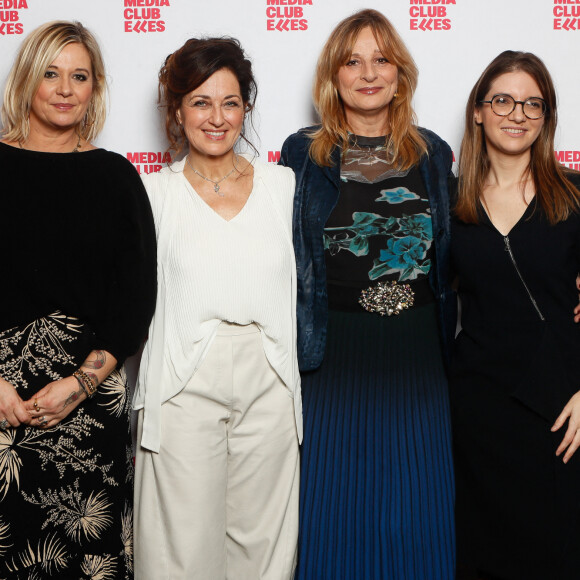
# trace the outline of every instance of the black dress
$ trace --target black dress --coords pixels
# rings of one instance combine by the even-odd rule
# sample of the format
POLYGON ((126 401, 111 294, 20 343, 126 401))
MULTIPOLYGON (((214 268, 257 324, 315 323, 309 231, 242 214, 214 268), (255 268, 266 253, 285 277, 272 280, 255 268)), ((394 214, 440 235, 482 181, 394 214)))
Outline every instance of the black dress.
POLYGON ((0 304, 0 376, 12 384, 25 401, 50 381, 71 375, 93 349, 104 349, 116 357, 120 366, 99 386, 97 394, 80 405, 56 427, 46 430, 24 426, 0 431, 0 578, 117 579, 132 578, 132 483, 133 473, 129 417, 130 399, 122 361, 138 349, 153 312, 155 292, 155 234, 149 202, 136 171, 121 156, 100 149, 82 153, 58 154, 27 151, 0 144, 0 166, 2 173, 0 225, 0 250, 3 264, 2 297, 0 304))
POLYGON ((580 326, 573 323, 573 310, 578 301, 575 280, 580 268, 580 216, 575 214, 565 221, 551 227, 534 200, 507 237, 497 231, 483 211, 478 225, 469 225, 455 220, 452 226, 452 256, 459 279, 459 291, 462 308, 462 330, 458 337, 452 370, 451 394, 456 466, 458 561, 498 579, 522 580, 570 580, 580 578, 580 453, 576 453, 566 466, 554 454, 565 433, 567 424, 555 434, 549 429, 572 395, 580 389, 580 326))

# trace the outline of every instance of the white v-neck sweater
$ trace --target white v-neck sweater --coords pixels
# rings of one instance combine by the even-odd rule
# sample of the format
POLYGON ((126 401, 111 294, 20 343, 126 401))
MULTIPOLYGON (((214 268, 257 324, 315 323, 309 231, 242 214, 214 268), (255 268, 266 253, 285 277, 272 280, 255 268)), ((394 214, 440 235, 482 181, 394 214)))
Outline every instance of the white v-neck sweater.
POLYGON ((160 438, 160 406, 182 390, 200 365, 222 320, 242 324, 256 323, 261 331, 266 356, 294 399, 298 435, 301 441, 302 431, 300 385, 296 349, 296 270, 292 241, 292 211, 295 181, 293 172, 289 169, 254 160, 253 189, 244 207, 232 220, 226 221, 201 199, 183 175, 184 160, 144 177, 144 181, 151 203, 156 224, 158 248, 158 291, 156 309, 142 358, 134 407, 144 409, 142 446, 158 453, 160 438))

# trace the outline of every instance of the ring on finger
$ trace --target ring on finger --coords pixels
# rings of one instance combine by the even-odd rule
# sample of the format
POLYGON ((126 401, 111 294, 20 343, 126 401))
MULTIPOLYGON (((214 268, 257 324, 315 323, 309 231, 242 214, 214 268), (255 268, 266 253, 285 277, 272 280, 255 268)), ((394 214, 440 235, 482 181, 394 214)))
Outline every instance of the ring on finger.
POLYGON ((0 429, 2 430, 6 430, 8 426, 8 421, 5 417, 1 422, 0 420, 0 429))
POLYGON ((33 403, 33 405, 36 411, 39 412, 40 410, 40 405, 39 407, 38 403, 36 398, 33 403))
POLYGON ((47 417, 43 415, 42 417, 38 417, 38 420, 41 425, 43 425, 47 423, 48 422, 46 418, 47 417))

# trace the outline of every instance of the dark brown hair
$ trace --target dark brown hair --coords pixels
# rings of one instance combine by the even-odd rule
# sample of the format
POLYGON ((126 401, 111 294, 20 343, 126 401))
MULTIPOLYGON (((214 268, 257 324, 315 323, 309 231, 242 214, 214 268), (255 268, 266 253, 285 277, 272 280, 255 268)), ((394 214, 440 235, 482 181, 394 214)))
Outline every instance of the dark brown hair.
MULTIPOLYGON (((169 149, 179 153, 186 147, 187 141, 176 116, 184 97, 206 81, 219 70, 226 69, 232 72, 238 81, 245 111, 250 114, 250 123, 257 93, 257 86, 253 75, 251 62, 246 56, 238 40, 228 37, 219 38, 190 38, 183 46, 167 57, 159 73, 159 87, 158 94, 160 107, 165 108, 165 128, 170 145, 169 149)), ((255 150, 245 135, 245 122, 241 137, 255 150)))
POLYGON ((504 51, 493 60, 484 71, 470 93, 465 113, 465 131, 461 146, 459 161, 459 193, 455 212, 458 218, 467 223, 477 223, 479 214, 479 202, 490 167, 486 146, 483 126, 475 123, 475 113, 481 104, 495 79, 506 73, 519 71, 529 74, 537 84, 546 103, 546 109, 543 126, 531 150, 531 157, 527 172, 532 178, 535 188, 535 194, 542 209, 552 224, 566 219, 571 212, 580 210, 580 193, 565 175, 571 173, 555 159, 554 140, 557 123, 557 101, 553 81, 543 61, 532 53, 516 51, 504 51))

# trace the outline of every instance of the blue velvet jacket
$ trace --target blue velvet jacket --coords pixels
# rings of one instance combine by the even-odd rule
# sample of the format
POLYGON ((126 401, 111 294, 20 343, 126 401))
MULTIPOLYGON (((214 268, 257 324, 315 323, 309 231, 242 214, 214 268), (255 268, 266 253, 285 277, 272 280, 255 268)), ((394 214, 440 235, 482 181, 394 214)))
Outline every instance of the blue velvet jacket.
MULTIPOLYGON (((325 351, 328 314, 328 304, 323 239, 323 229, 338 200, 340 183, 340 151, 337 147, 333 153, 333 167, 319 167, 309 157, 309 132, 314 128, 305 128, 290 136, 283 144, 280 163, 293 169, 296 175, 296 193, 294 203, 293 238, 296 256, 298 280, 297 315, 298 335, 298 355, 300 370, 306 371, 315 369, 321 364, 325 351)), ((434 239, 435 257, 430 273, 430 283, 437 301, 442 344, 447 360, 454 335, 456 320, 456 297, 450 286, 450 270, 449 265, 450 233, 449 182, 451 178, 452 153, 448 144, 431 131, 421 128, 420 130, 428 145, 428 154, 420 160, 420 169, 430 201, 434 239)))

